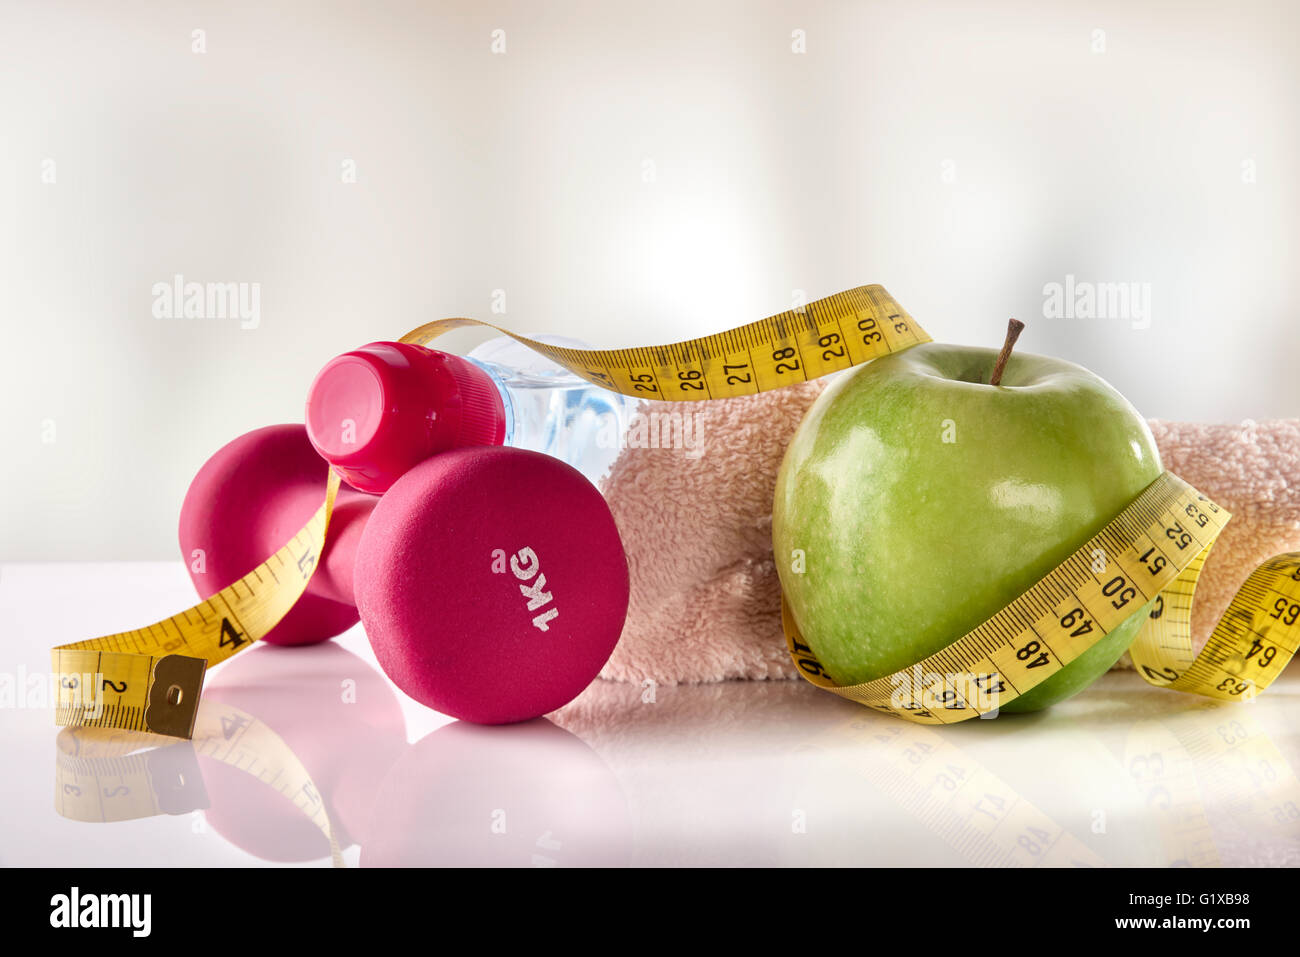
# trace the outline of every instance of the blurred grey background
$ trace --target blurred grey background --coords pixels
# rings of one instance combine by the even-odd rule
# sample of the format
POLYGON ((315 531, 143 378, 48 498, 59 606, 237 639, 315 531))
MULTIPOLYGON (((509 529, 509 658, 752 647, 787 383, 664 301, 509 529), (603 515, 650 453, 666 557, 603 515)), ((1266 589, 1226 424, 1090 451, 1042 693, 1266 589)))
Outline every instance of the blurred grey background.
MULTIPOLYGON (((1286 2, 921 3, 917 2, 369 3, 1 2, 0 25, 0 560, 174 559, 177 514, 188 481, 209 454, 237 434, 268 423, 301 420, 305 387, 331 355, 441 316, 468 315, 611 347, 669 341, 721 330, 857 284, 882 282, 937 339, 996 345, 1011 314, 1030 322, 1021 349, 1071 358, 1105 376, 1150 417, 1231 421, 1300 415, 1298 365, 1300 74, 1298 5, 1286 2), (259 284, 258 319, 159 317, 154 285, 185 281, 259 284), (1101 316, 1051 308, 1045 288, 1072 283, 1127 284, 1138 296, 1101 316)), ((451 345, 466 349, 483 337, 458 332, 451 345)))

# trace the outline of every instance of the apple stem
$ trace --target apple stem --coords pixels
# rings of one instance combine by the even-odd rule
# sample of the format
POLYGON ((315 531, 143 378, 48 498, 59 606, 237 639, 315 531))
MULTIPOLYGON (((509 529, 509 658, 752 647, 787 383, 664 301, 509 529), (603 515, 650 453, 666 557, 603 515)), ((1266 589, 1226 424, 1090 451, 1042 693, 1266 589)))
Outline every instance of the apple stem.
POLYGON ((996 362, 989 384, 996 386, 1000 385, 1006 364, 1021 333, 1025 327, 1024 323, 1012 317, 1008 323, 1008 327, 1005 340, 996 362))

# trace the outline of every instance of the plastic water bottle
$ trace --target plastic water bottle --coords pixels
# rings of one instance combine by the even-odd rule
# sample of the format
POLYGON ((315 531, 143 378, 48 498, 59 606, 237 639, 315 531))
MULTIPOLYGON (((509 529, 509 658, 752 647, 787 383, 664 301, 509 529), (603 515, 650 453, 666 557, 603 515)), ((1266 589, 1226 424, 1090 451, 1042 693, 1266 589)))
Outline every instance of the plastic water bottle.
MULTIPOLYGON (((505 335, 486 342, 463 357, 406 343, 376 342, 332 359, 318 374, 309 391, 306 418, 308 436, 319 453, 355 488, 380 494, 413 465, 440 451, 460 446, 502 444, 551 454, 570 464, 596 484, 606 474, 618 454, 634 400, 596 386, 505 335)), ((539 342, 573 348, 590 348, 581 341, 551 336, 533 336, 539 342)))
MULTIPOLYGON (((607 473, 617 455, 634 400, 591 383, 510 337, 502 336, 483 343, 465 357, 491 376, 502 398, 507 422, 503 444, 552 454, 571 465, 595 483, 607 473)), ((539 335, 528 337, 542 343, 576 349, 591 349, 590 345, 579 340, 559 336, 539 335)))

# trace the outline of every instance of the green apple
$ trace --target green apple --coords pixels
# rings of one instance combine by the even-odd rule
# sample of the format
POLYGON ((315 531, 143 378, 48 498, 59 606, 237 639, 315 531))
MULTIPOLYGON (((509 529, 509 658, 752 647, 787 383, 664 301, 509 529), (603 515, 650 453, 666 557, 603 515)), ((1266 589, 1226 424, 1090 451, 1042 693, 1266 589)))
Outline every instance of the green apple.
MULTIPOLYGON (((1163 472, 1147 423, 1118 392, 1095 374, 1064 360, 1018 353, 1010 355, 998 385, 991 385, 997 350, 929 343, 886 356, 849 371, 828 386, 809 411, 788 447, 778 476, 773 511, 773 543, 781 584, 803 637, 838 685, 854 684, 895 673, 948 646, 1007 605, 1087 541, 1163 472)), ((1075 694, 1107 670, 1125 652, 1148 613, 1149 605, 1052 677, 1002 708, 1007 711, 1037 710, 1075 694)))

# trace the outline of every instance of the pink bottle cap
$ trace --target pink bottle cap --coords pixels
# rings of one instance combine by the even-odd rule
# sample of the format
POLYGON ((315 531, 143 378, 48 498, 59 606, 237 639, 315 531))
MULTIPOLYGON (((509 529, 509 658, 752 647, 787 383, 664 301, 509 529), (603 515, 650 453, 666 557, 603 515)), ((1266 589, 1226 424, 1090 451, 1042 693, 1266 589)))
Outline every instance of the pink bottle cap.
POLYGON ((451 448, 502 444, 505 433, 505 412, 501 397, 488 374, 461 357, 417 345, 392 342, 375 342, 334 358, 324 366, 312 384, 307 398, 306 425, 311 444, 351 486, 366 492, 383 493, 412 466, 437 453, 451 448))

